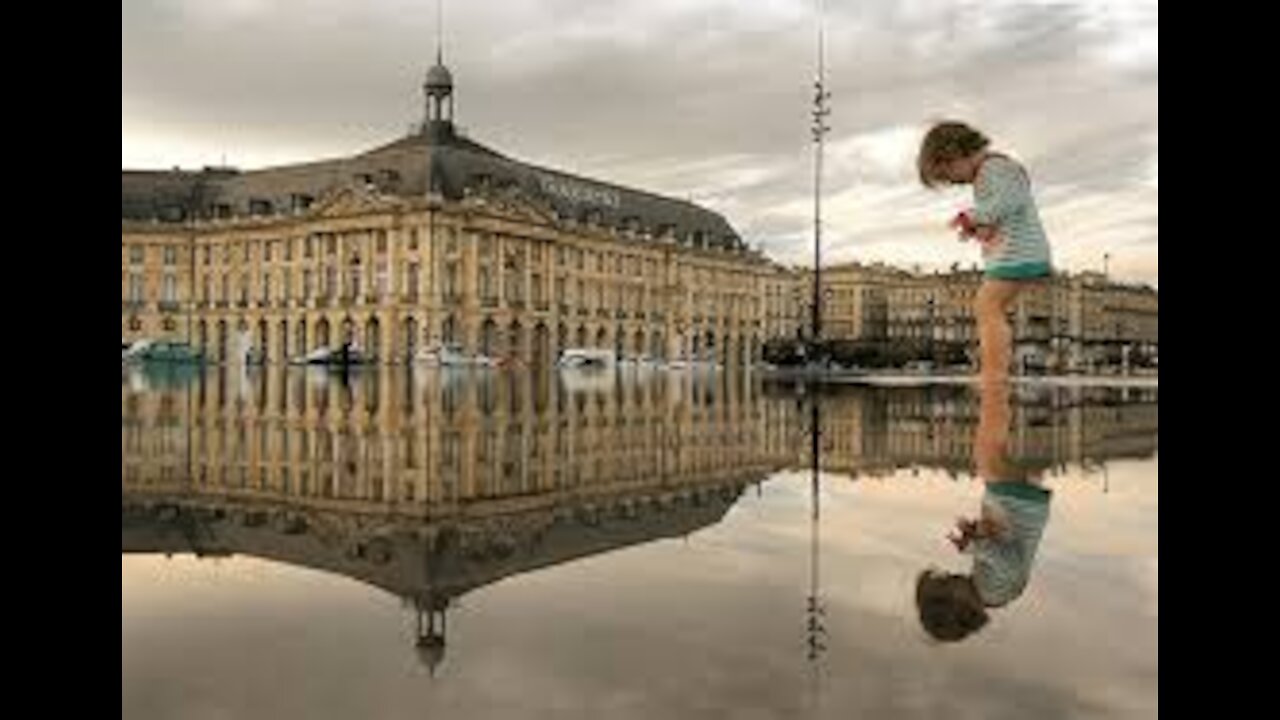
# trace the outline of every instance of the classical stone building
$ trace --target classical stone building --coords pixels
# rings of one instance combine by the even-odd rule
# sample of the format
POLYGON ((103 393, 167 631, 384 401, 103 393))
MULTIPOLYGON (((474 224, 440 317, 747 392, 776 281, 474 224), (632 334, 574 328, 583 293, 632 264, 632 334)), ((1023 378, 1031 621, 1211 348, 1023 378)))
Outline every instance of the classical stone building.
POLYGON ((244 172, 229 168, 122 173, 122 342, 143 338, 188 341, 214 360, 280 361, 348 340, 384 362, 403 362, 425 346, 457 342, 469 351, 545 365, 564 347, 612 347, 623 357, 704 358, 733 363, 757 356, 767 337, 794 334, 793 274, 750 249, 724 217, 693 203, 522 163, 459 133, 453 122, 453 79, 439 62, 428 73, 425 85, 426 119, 415 133, 353 157, 244 172))

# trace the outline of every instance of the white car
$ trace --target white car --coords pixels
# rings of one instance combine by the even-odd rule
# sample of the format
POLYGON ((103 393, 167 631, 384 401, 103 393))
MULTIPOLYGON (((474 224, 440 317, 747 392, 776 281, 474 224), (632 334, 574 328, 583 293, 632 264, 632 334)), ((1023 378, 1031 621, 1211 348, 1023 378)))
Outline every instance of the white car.
POLYGON ((461 345, 454 343, 448 343, 439 346, 424 348, 416 353, 414 359, 415 364, 439 367, 491 367, 495 365, 495 361, 490 357, 483 355, 471 355, 465 352, 461 345))

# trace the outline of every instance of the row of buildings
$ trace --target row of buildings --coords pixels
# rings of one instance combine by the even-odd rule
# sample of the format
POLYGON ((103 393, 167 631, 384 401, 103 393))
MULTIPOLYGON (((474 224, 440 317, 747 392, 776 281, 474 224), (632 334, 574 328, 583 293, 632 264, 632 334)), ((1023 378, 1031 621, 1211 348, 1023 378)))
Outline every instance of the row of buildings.
MULTIPOLYGON (((823 269, 823 337, 840 345, 843 353, 855 358, 880 356, 886 360, 928 359, 939 365, 971 363, 978 342, 973 303, 983 278, 980 270, 955 268, 944 272, 911 271, 880 265, 847 264, 823 269)), ((1101 273, 1057 274, 1016 299, 1011 318, 1018 362, 1025 367, 1060 372, 1089 372, 1111 367, 1158 366, 1158 290, 1142 285, 1115 283, 1101 273)), ((801 313, 808 311, 813 286, 808 283, 801 297, 801 313)))

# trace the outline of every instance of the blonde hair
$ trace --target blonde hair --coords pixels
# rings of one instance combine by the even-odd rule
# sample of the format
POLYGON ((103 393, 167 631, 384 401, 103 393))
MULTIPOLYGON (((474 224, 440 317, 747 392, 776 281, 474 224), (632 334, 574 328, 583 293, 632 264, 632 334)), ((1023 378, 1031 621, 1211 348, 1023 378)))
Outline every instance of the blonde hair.
POLYGON ((986 149, 990 143, 989 139, 979 131, 966 124, 955 121, 944 121, 936 124, 927 132, 922 141, 917 160, 917 168, 921 182, 931 189, 947 179, 939 174, 939 166, 947 162, 969 156, 986 149))

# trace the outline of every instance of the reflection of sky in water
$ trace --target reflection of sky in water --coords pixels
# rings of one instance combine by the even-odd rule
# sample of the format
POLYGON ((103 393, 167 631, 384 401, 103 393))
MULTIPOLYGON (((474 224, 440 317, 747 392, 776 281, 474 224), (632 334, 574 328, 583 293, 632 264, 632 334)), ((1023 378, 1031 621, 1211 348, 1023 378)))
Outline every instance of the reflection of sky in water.
MULTIPOLYGON (((1158 711, 1158 457, 1134 457, 1135 436, 1148 435, 1146 446, 1155 451, 1157 427, 1117 421, 1123 441, 1099 439, 1085 465, 1066 457, 1061 470, 1047 480, 1056 497, 1026 594, 1009 607, 993 611, 990 626, 960 644, 937 646, 920 629, 912 600, 915 575, 927 566, 961 569, 968 564, 943 538, 957 515, 974 513, 982 495, 982 483, 921 461, 912 469, 822 476, 818 587, 825 605, 826 649, 816 664, 806 661, 805 600, 812 582, 811 497, 806 438, 792 431, 791 456, 744 489, 720 519, 684 535, 642 542, 504 578, 460 596, 448 611, 447 653, 432 678, 413 650, 413 612, 393 595, 342 575, 248 557, 206 558, 128 554, 122 558, 122 712, 129 717, 215 716, 704 717, 864 716, 957 717, 1154 717, 1158 711)), ((868 399, 844 393, 823 401, 833 415, 852 402, 885 423, 865 432, 914 432, 892 418, 906 405, 931 406, 927 397, 868 399)), ((734 400, 765 415, 796 400, 747 388, 734 400)), ((1021 415, 1054 417, 1080 411, 1066 406, 1021 415)), ((149 492, 126 484, 126 500, 149 492)), ((1097 412, 1115 414, 1124 407, 1109 405, 1097 412)))

